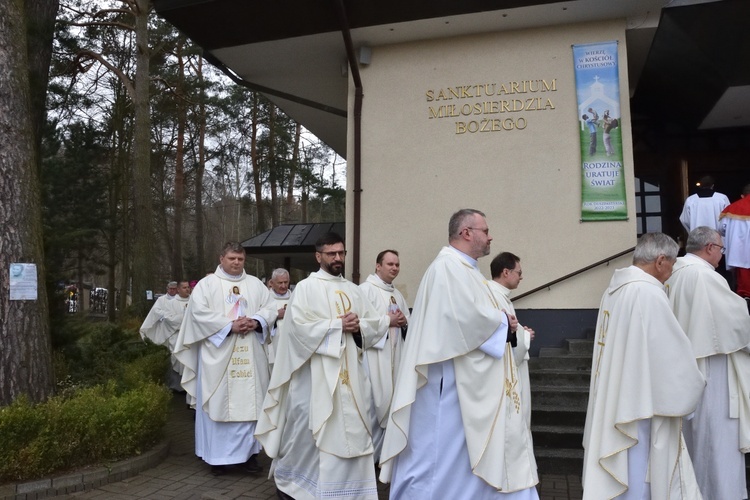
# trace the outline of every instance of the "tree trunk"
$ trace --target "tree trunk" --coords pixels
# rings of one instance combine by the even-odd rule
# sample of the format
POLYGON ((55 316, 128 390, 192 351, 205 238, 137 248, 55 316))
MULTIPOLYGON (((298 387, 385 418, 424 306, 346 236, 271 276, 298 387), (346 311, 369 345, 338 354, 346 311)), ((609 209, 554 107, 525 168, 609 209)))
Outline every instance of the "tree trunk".
POLYGON ((276 156, 276 121, 277 109, 275 105, 270 104, 269 117, 268 159, 269 177, 269 181, 271 193, 271 228, 275 227, 279 225, 279 210, 277 173, 278 163, 276 156))
MULTIPOLYGON (((118 179, 119 197, 116 193, 115 204, 119 203, 121 239, 120 259, 121 267, 118 304, 119 310, 124 312, 128 306, 128 294, 132 291, 130 242, 132 241, 130 201, 130 188, 132 178, 129 159, 128 144, 132 144, 130 137, 132 130, 126 133, 124 126, 124 111, 121 107, 119 112, 120 120, 115 120, 116 126, 120 131, 118 135, 118 179)), ((118 102, 123 107, 126 103, 118 102)), ((117 215, 117 208, 112 215, 117 215)))
POLYGON ((135 24, 136 56, 135 93, 133 100, 135 121, 134 126, 133 163, 134 167, 133 178, 135 208, 134 213, 133 258, 132 262, 133 288, 132 304, 135 313, 142 317, 146 315, 150 306, 146 299, 146 290, 153 290, 153 280, 152 263, 154 259, 153 248, 153 217, 150 166, 151 143, 150 136, 149 69, 148 21, 150 0, 136 0, 135 24))
MULTIPOLYGON (((107 262, 107 286, 108 290, 107 305, 107 314, 109 322, 114 322, 116 319, 116 248, 116 237, 114 229, 110 228, 106 236, 108 253, 107 262)), ((112 194, 110 191, 110 212, 112 209, 112 194)))
POLYGON ((262 201, 262 187, 260 175, 260 165, 258 159, 257 147, 258 123, 259 118, 258 115, 259 102, 257 93, 253 93, 253 102, 251 132, 251 159, 256 202, 257 218, 257 226, 256 231, 259 233, 264 232, 266 227, 265 220, 265 212, 262 201))
POLYGON ((301 195, 300 204, 301 211, 300 222, 304 224, 308 222, 308 197, 309 199, 307 188, 303 187, 301 195))
MULTIPOLYGON (((76 259, 76 284, 78 292, 78 306, 77 313, 80 317, 84 315, 84 296, 83 263, 84 258, 82 245, 79 237, 76 252, 77 256, 76 259)), ((93 312, 92 307, 93 304, 89 300, 89 312, 93 312)))
MULTIPOLYGON (((195 207, 196 231, 197 261, 199 265, 199 271, 202 273, 206 271, 208 264, 205 257, 204 218, 202 198, 203 198, 203 177, 205 169, 205 145, 206 123, 206 113, 204 79, 202 71, 203 61, 203 57, 199 57, 198 64, 198 74, 200 85, 199 120, 199 139, 198 144, 199 152, 199 156, 195 179, 195 207)), ((203 277, 201 273, 197 278, 203 277)))
POLYGON ((285 211, 284 222, 290 222, 292 218, 292 214, 295 207, 294 198, 294 188, 296 173, 299 163, 300 157, 301 124, 296 122, 292 160, 289 172, 286 197, 286 207, 285 211))
MULTIPOLYGON (((29 70, 33 67, 41 67, 36 59, 40 54, 29 57, 29 49, 37 50, 35 42, 27 46, 27 34, 24 19, 24 2, 20 0, 5 0, 0 2, 0 78, 0 196, 3 201, 0 207, 0 248, 0 320, 0 405, 7 405, 23 393, 35 402, 44 401, 54 390, 49 333, 48 305, 45 281, 38 160, 37 139, 34 133, 35 127, 32 116, 37 112, 31 102, 39 103, 39 96, 32 95, 29 70), (36 263, 37 300, 10 300, 10 280, 9 272, 11 263, 36 263)), ((39 24, 44 26, 50 13, 53 20, 57 9, 45 11, 51 2, 40 2, 29 6, 28 17, 45 20, 39 24), (33 11, 39 7, 43 12, 33 11)), ((46 92, 46 86, 35 86, 35 92, 46 92)))
MULTIPOLYGON (((49 69, 51 60, 55 21, 59 5, 59 0, 25 0, 24 5, 26 20, 30 88, 31 92, 32 126, 36 139, 36 151, 40 151, 41 145, 42 132, 46 119, 46 97, 49 78, 49 69)), ((39 161, 37 166, 41 168, 39 161)))
POLYGON ((184 270, 182 250, 182 230, 184 199, 184 187, 185 183, 184 176, 184 147, 187 116, 187 105, 184 94, 185 63, 183 55, 184 39, 180 38, 176 48, 176 54, 179 67, 177 77, 176 95, 177 99, 177 138, 175 164, 175 198, 172 267, 172 279, 180 280, 184 278, 184 270))

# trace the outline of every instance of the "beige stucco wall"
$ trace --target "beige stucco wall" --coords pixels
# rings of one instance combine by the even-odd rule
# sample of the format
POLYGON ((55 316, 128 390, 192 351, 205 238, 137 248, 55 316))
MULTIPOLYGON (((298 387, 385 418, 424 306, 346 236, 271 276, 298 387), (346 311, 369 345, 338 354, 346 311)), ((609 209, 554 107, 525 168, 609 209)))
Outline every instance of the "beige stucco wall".
MULTIPOLYGON (((372 47, 371 65, 361 67, 364 95, 362 118, 362 281, 374 268, 375 255, 384 248, 396 248, 401 254, 402 271, 396 283, 412 306, 421 276, 441 247, 447 244, 447 223, 451 214, 461 208, 475 208, 485 212, 493 240, 491 255, 480 260, 481 269, 488 277, 490 259, 504 249, 520 255, 525 275, 517 293, 524 292, 635 245, 632 150, 624 20, 603 22, 372 47), (630 221, 580 223, 581 184, 578 118, 571 44, 618 40, 623 147, 630 221), (526 80, 554 82, 554 91, 516 95, 522 98, 539 98, 544 110, 496 114, 488 118, 511 118, 526 129, 479 133, 457 133, 456 121, 481 120, 485 116, 430 118, 440 104, 477 104, 490 99, 470 98, 428 102, 428 91, 487 83, 507 84, 526 80)), ((515 303, 517 308, 596 308, 614 268, 629 265, 629 256, 515 303)), ((353 86, 350 93, 348 159, 347 240, 350 250, 353 239, 353 86)))

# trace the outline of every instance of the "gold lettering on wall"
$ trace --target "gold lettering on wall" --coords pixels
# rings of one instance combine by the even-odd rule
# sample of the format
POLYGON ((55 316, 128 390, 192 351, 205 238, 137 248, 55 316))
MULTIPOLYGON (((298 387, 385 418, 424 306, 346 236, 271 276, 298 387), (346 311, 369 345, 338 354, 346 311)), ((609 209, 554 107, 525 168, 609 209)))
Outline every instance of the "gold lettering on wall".
POLYGON ((556 109, 552 96, 528 95, 529 94, 544 94, 557 91, 557 79, 548 79, 525 80, 515 80, 499 83, 481 83, 426 90, 425 97, 427 104, 427 119, 432 120, 453 119, 456 135, 486 132, 517 131, 527 129, 529 117, 525 113, 552 111, 556 109), (524 116, 494 117, 503 114, 522 114, 524 116), (454 102, 462 100, 472 100, 472 102, 454 102))

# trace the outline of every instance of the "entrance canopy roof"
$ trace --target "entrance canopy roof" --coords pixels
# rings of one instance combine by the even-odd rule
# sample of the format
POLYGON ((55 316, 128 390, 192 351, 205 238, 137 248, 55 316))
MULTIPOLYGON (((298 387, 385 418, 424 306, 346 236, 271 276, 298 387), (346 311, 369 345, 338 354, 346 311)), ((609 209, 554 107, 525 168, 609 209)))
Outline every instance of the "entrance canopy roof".
POLYGON ((744 20, 750 19, 750 2, 743 0, 709 2, 702 0, 579 0, 560 2, 548 0, 466 0, 449 2, 430 0, 332 0, 317 2, 306 0, 243 1, 230 0, 153 0, 158 13, 201 46, 211 62, 265 94, 292 117, 342 155, 346 156, 348 86, 346 52, 341 31, 344 26, 350 28, 354 48, 361 64, 369 63, 369 47, 430 39, 621 18, 627 21, 628 64, 631 94, 637 93, 642 113, 660 112, 668 104, 686 111, 683 117, 707 128, 749 123, 748 103, 749 39, 744 20))
POLYGON ((704 129, 750 126, 750 33, 745 26, 750 18, 750 2, 743 0, 728 0, 680 7, 663 9, 660 22, 655 34, 641 78, 631 103, 634 113, 661 118, 664 122, 681 123, 688 129, 704 129))
POLYGON ((341 222, 329 223, 283 224, 240 243, 245 249, 246 255, 274 262, 279 266, 288 269, 298 269, 309 272, 317 271, 319 266, 315 258, 315 243, 320 237, 329 232, 334 232, 345 238, 345 224, 341 222))

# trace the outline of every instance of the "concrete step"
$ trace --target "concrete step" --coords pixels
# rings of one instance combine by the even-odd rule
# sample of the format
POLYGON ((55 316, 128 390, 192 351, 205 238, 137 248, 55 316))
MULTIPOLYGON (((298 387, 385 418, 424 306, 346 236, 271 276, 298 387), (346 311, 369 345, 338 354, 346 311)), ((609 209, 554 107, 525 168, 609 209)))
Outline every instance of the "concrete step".
POLYGON ((570 353, 566 347, 541 347, 539 353, 539 358, 566 356, 570 354, 570 353))
POLYGON ((529 361, 529 367, 530 371, 537 369, 551 369, 584 370, 590 370, 592 365, 592 356, 579 354, 558 354, 546 352, 546 353, 541 352, 551 348, 542 348, 538 358, 531 358, 529 361))
POLYGON ((532 405, 535 401, 541 404, 553 406, 581 408, 586 408, 588 397, 588 385, 576 387, 575 386, 531 385, 531 391, 532 405))
POLYGON ((539 474, 562 474, 581 475, 583 467, 583 449, 566 449, 537 447, 535 444, 534 451, 539 474))
POLYGON ((532 398, 532 411, 531 418, 533 427, 538 425, 541 426, 558 425, 583 427, 585 424, 586 412, 587 408, 584 404, 577 407, 569 406, 555 406, 536 404, 532 398))
POLYGON ((588 389, 590 385, 590 370, 536 368, 530 373, 531 388, 537 385, 546 386, 552 385, 555 386, 569 386, 582 387, 588 389))
POLYGON ((532 434, 539 473, 550 474, 581 475, 583 463, 583 452, 582 443, 590 383, 593 347, 593 339, 570 339, 565 341, 564 347, 540 349, 539 358, 532 358, 529 362, 529 371, 531 386, 532 412, 532 434))
POLYGON ((532 434, 535 445, 545 448, 578 449, 582 447, 582 442, 584 426, 556 425, 532 425, 532 434))
POLYGON ((570 354, 580 354, 585 355, 592 356, 593 352, 594 340, 588 339, 567 339, 565 342, 565 346, 570 354))

